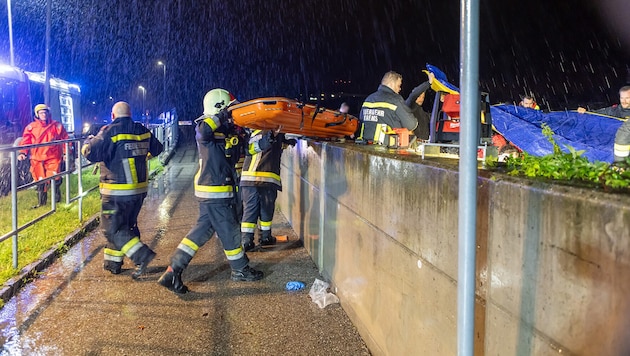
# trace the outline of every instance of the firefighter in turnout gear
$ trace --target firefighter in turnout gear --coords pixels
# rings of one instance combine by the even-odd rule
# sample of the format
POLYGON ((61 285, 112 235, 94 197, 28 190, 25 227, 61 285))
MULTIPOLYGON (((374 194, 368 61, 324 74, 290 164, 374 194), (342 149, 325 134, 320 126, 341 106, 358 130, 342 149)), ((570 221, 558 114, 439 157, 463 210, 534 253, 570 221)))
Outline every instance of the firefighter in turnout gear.
POLYGON ((286 139, 283 133, 278 134, 269 130, 255 130, 251 134, 241 177, 241 191, 243 202, 243 216, 241 224, 241 236, 243 246, 246 252, 255 248, 254 238, 258 221, 260 225, 259 244, 263 246, 276 244, 276 239, 271 232, 271 228, 277 194, 282 188, 280 176, 280 167, 282 151, 287 144, 295 145, 296 139, 286 139))
MULTIPOLYGON (((68 134, 62 124, 53 120, 48 106, 44 104, 37 104, 34 109, 35 117, 34 121, 25 127, 20 145, 25 145, 45 143, 58 140, 65 140, 69 138, 68 134)), ((65 149, 63 144, 46 146, 30 149, 30 170, 34 180, 37 181, 50 177, 60 172, 62 168, 63 153, 65 155, 65 149)), ((38 203, 34 208, 47 204, 47 193, 49 186, 49 182, 37 185, 38 199, 38 203)), ((61 196, 61 178, 55 178, 55 198, 56 202, 60 202, 61 196)), ((21 150, 17 159, 21 161, 27 158, 27 150, 21 150)))
POLYGON ((194 179, 194 192, 199 201, 199 216, 196 224, 181 241, 171 258, 170 265, 157 282, 175 293, 184 294, 189 288, 183 284, 181 275, 199 249, 216 233, 221 242, 231 268, 231 279, 237 281, 255 281, 263 278, 263 272, 250 268, 248 258, 241 244, 239 221, 237 216, 238 194, 237 175, 235 166, 240 157, 238 135, 227 107, 235 101, 234 97, 225 89, 213 89, 206 94, 203 101, 204 107, 203 115, 196 120, 196 138, 199 157, 199 169, 194 179))
POLYGON ((163 146, 144 125, 132 121, 129 104, 121 101, 115 104, 112 109, 112 123, 102 128, 96 136, 89 136, 82 148, 83 156, 93 162, 100 162, 100 191, 102 198, 101 225, 108 243, 104 251, 104 269, 114 274, 120 274, 124 256, 130 258, 137 267, 131 277, 135 279, 141 276, 155 256, 154 252, 140 240, 137 218, 148 190, 148 155, 157 156, 163 151, 163 146))
POLYGON ((362 123, 360 138, 356 141, 371 144, 392 145, 391 141, 395 135, 394 128, 405 128, 412 131, 418 126, 418 121, 409 107, 399 93, 402 85, 402 76, 396 72, 390 71, 384 75, 377 91, 369 95, 365 100, 362 106, 360 114, 360 119, 362 123))

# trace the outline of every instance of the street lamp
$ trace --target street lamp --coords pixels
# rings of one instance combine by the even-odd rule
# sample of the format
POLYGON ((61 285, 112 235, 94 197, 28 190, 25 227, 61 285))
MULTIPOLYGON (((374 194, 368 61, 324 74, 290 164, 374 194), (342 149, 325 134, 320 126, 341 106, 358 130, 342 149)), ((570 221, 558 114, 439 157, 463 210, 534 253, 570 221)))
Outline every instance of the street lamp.
POLYGON ((163 66, 163 104, 165 109, 164 110, 164 115, 166 116, 166 72, 166 64, 162 61, 158 61, 157 64, 159 66, 163 66))
MULTIPOLYGON (((142 91, 142 113, 141 117, 144 119, 147 119, 143 117, 146 115, 145 114, 145 104, 146 94, 146 90, 142 85, 138 86, 138 89, 142 91)), ((142 120, 144 121, 146 120, 142 120)))

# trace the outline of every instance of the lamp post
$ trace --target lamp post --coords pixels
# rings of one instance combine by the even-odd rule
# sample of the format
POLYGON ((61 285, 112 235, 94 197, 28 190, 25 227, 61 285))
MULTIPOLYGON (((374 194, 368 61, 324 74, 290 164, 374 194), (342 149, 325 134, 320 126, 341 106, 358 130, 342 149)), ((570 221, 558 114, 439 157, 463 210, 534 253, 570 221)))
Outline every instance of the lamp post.
POLYGON ((146 90, 142 85, 138 86, 138 89, 142 91, 142 112, 141 117, 144 119, 141 121, 146 122, 145 111, 145 104, 146 94, 146 90))
MULTIPOLYGON (((157 64, 159 66, 163 66, 163 99, 164 111, 164 115, 166 116, 166 71, 166 64, 162 61, 158 61, 157 64)), ((165 119, 167 117, 163 118, 165 119)))

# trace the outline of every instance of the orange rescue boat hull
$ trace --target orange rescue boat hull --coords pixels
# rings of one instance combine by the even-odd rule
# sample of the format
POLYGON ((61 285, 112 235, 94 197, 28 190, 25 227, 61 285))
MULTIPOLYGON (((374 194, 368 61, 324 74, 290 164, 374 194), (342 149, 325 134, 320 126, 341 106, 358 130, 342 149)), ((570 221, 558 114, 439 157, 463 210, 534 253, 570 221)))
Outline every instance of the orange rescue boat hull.
POLYGON ((237 104, 230 107, 235 124, 251 129, 274 130, 285 133, 320 138, 335 138, 353 135, 356 131, 359 123, 358 119, 351 115, 323 108, 282 97, 270 97, 256 99, 237 104))

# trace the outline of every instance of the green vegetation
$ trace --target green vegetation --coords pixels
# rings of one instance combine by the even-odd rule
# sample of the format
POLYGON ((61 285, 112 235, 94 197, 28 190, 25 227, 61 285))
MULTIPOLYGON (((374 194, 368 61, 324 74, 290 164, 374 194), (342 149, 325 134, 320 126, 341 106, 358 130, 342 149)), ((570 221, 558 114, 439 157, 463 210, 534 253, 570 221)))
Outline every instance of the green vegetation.
MULTIPOLYGON (((13 270, 12 243, 12 237, 0 243, 0 283, 4 284, 11 278, 17 276, 22 268, 39 259, 42 254, 54 247, 64 249, 60 244, 69 233, 83 226, 89 218, 100 211, 100 196, 97 188, 84 196, 83 201, 82 222, 78 218, 78 201, 72 202, 68 205, 65 204, 65 180, 61 187, 62 191, 61 203, 57 203, 57 211, 31 226, 21 231, 18 235, 18 268, 13 270)), ((32 207, 37 204, 37 193, 34 188, 18 192, 18 225, 22 225, 36 218, 49 210, 50 206, 33 209, 32 207)), ((0 197, 0 236, 8 233, 12 228, 11 202, 10 196, 0 197)), ((93 174, 93 167, 89 167, 83 170, 82 177, 84 190, 97 186, 99 179, 99 173, 93 174)), ((150 160, 150 171, 154 174, 161 172, 164 168, 156 157, 150 160)), ((77 193, 77 175, 73 174, 70 179, 71 183, 71 196, 75 197, 77 193)), ((0 299, 0 308, 3 303, 0 299)))
MULTIPOLYGON (((601 188, 609 192, 628 192, 630 185, 630 161, 613 164, 602 162, 591 163, 582 155, 585 151, 576 151, 572 146, 565 146, 569 153, 564 153, 554 139, 552 130, 547 126, 543 126, 543 133, 552 144, 554 148, 554 153, 543 157, 536 157, 524 153, 518 157, 509 157, 505 163, 507 174, 532 178, 541 178, 596 188, 601 188)), ((498 168, 496 158, 490 157, 486 162, 487 167, 498 168)))

